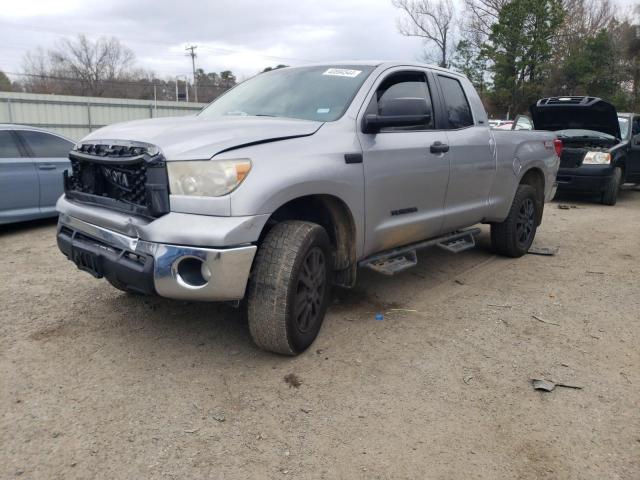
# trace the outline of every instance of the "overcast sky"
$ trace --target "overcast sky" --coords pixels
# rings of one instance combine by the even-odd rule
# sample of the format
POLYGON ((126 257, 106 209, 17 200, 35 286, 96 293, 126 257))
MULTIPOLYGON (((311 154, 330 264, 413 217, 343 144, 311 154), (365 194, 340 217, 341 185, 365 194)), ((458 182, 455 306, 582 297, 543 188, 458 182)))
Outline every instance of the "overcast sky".
MULTIPOLYGON (((2 0, 0 10, 0 69, 9 72, 20 72, 24 53, 39 46, 49 47, 62 37, 83 33, 93 38, 103 35, 114 35, 135 51, 139 66, 152 70, 162 77, 191 73, 190 59, 185 55, 184 47, 189 44, 198 45, 197 66, 207 71, 233 70, 239 78, 250 76, 267 66, 279 64, 300 65, 310 62, 353 59, 416 60, 421 56, 422 44, 419 39, 402 37, 396 30, 397 11, 388 0, 184 0, 177 1, 146 0, 2 0)), ((622 12, 638 0, 619 0, 622 12)))
POLYGON ((398 13, 389 0, 208 0, 182 0, 178 2, 155 0, 106 0, 101 1, 71 0, 4 0, 0 9, 0 69, 10 72, 20 72, 24 53, 38 46, 48 47, 61 37, 80 32, 92 37, 114 35, 135 51, 140 66, 152 70, 161 76, 191 73, 191 64, 183 49, 188 44, 198 45, 197 66, 207 71, 233 70, 239 77, 252 75, 267 66, 279 64, 300 65, 317 61, 353 59, 386 59, 415 60, 419 57, 422 45, 419 39, 405 38, 396 32, 396 18, 398 13))

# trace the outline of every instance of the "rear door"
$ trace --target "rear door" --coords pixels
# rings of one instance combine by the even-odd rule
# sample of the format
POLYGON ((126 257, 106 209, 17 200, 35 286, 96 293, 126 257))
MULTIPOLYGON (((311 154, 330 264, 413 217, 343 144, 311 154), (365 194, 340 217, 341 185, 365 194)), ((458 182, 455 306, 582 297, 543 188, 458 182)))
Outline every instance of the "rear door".
POLYGON ((495 142, 487 124, 476 124, 470 105, 461 82, 457 77, 437 72, 436 77, 441 90, 448 124, 447 135, 449 140, 451 169, 449 184, 445 201, 443 231, 448 232, 480 222, 487 211, 490 192, 496 172, 495 142))
POLYGON ((68 153, 73 148, 73 143, 59 136, 44 132, 28 130, 17 130, 18 134, 21 138, 36 167, 39 181, 40 195, 39 205, 42 213, 50 213, 55 211, 56 200, 63 194, 63 172, 71 167, 68 158, 68 153))
POLYGON ((39 213, 39 185, 37 172, 33 160, 29 157, 21 146, 15 133, 10 130, 0 130, 0 224, 26 220, 37 217, 39 213))
MULTIPOLYGON (((447 145, 447 132, 436 130, 438 108, 434 108, 434 101, 439 101, 438 95, 433 95, 433 84, 425 70, 419 69, 396 68, 387 71, 378 78, 365 103, 366 107, 358 116, 358 133, 363 152, 365 183, 365 220, 366 224, 365 253, 369 254, 439 235, 442 223, 443 203, 449 176, 449 155, 445 152, 431 152, 430 147, 438 142, 447 145), (432 114, 430 121, 420 125, 386 128, 377 133, 363 133, 361 128, 363 115, 370 113, 385 115, 396 104, 407 98, 423 98, 432 114)), ((395 110, 393 115, 404 115, 395 110)))

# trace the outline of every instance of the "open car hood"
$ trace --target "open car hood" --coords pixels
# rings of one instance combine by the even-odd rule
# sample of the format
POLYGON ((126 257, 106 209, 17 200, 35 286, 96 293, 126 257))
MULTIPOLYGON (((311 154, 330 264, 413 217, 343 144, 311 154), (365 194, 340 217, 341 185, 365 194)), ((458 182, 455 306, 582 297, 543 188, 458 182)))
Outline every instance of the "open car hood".
POLYGON ((554 131, 570 129, 592 130, 608 134, 620 139, 621 135, 616 109, 613 105, 596 97, 552 97, 542 99, 530 107, 531 116, 536 130, 547 130, 554 131))
POLYGON ((187 117, 168 117, 120 123, 104 127, 86 136, 82 141, 104 141, 116 144, 120 141, 135 141, 149 143, 160 147, 167 161, 180 160, 206 160, 221 152, 252 145, 312 135, 322 126, 322 122, 284 118, 237 116, 210 118, 195 116, 187 117))

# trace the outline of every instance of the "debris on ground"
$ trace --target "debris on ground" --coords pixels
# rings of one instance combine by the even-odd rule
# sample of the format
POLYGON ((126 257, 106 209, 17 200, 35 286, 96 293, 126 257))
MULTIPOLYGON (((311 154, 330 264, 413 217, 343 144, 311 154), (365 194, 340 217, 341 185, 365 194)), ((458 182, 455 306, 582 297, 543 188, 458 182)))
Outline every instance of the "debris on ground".
POLYGON ((591 274, 604 275, 605 273, 606 272, 598 271, 593 271, 587 270, 586 272, 587 274, 591 274))
POLYGON ((532 318, 542 323, 558 326, 560 326, 560 324, 545 320, 542 318, 538 316, 534 315, 532 315, 532 318))
POLYGON ((214 412, 211 416, 213 419, 221 423, 226 421, 226 417, 224 413, 225 412, 214 412))
POLYGON ((512 308, 512 305, 504 304, 488 304, 486 305, 490 307, 501 308, 512 308))
POLYGON ((470 375, 466 375, 468 376, 463 377, 463 381, 465 384, 469 384, 469 383, 474 377, 470 375))
POLYGON ((455 279, 454 282, 460 285, 465 285, 465 282, 459 279, 455 279))
POLYGON ((558 207, 559 209, 568 210, 572 207, 571 206, 564 204, 559 204, 558 207))
POLYGON ((195 428, 193 429, 189 429, 185 430, 185 433, 195 433, 199 431, 201 429, 199 428, 195 428))
POLYGON ((376 313, 375 318, 376 321, 380 321, 384 320, 384 317, 382 313, 376 313))
POLYGON ((312 409, 310 408, 306 408, 302 407, 304 408, 300 408, 300 412, 301 411, 304 413, 308 414, 312 412, 312 409))
POLYGON ((542 379, 531 379, 534 390, 539 390, 547 392, 553 391, 556 387, 560 387, 581 390, 583 387, 561 383, 546 380, 542 379))
POLYGON ((534 246, 532 245, 529 249, 527 253, 531 254, 547 256, 552 256, 556 255, 559 249, 559 247, 544 247, 534 246))
POLYGON ((293 373, 288 374, 284 376, 284 382, 288 384, 291 389, 291 387, 295 388, 299 388, 302 383, 302 381, 297 375, 293 373))

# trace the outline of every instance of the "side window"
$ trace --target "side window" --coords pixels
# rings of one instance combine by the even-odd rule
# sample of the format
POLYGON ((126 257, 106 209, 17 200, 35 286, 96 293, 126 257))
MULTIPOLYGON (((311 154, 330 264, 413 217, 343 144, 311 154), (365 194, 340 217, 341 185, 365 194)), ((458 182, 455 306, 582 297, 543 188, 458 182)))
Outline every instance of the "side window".
POLYGON ((7 130, 0 130, 0 159, 5 158, 16 158, 23 157, 21 153, 13 135, 7 130))
POLYGON ((514 129, 517 130, 532 130, 533 126, 531 121, 528 117, 520 116, 517 121, 514 129))
POLYGON ((640 134, 640 116, 635 116, 633 117, 632 130, 632 136, 636 136, 636 135, 640 134))
POLYGON ((439 75, 439 80, 443 91, 444 99, 450 127, 452 129, 464 128, 474 124, 472 113, 467 99, 463 89, 459 81, 450 77, 439 75))
POLYGON ((420 72, 403 72, 393 74, 384 80, 378 88, 366 112, 384 116, 421 115, 428 114, 431 118, 422 124, 411 126, 385 128, 380 131, 405 131, 434 129, 432 102, 425 74, 420 72), (420 99, 425 103, 407 102, 409 100, 420 99), (415 107, 419 106, 419 110, 415 107))
POLYGON ((35 157, 67 157, 70 151, 73 147, 72 143, 57 136, 41 132, 22 130, 19 133, 35 157))

